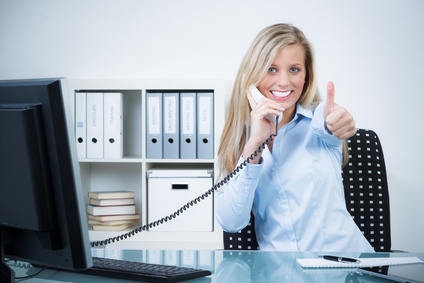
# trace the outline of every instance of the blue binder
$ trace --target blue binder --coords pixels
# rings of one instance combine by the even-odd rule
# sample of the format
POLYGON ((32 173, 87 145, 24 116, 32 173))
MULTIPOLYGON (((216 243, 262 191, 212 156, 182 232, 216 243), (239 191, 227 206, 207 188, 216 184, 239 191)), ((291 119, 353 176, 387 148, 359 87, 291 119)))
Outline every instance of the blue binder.
POLYGON ((197 159, 214 159, 214 116, 213 112, 214 108, 214 102, 213 93, 210 92, 206 93, 198 93, 197 96, 197 159))
POLYGON ((163 93, 163 154, 163 158, 168 159, 179 159, 180 155, 180 149, 179 145, 180 141, 179 133, 179 123, 180 119, 179 108, 179 93, 163 93))
POLYGON ((197 151, 196 150, 197 143, 196 124, 196 93, 181 93, 180 96, 180 159, 195 159, 197 151))
POLYGON ((163 159, 163 144, 162 121, 162 93, 146 93, 146 157, 153 159, 163 159))

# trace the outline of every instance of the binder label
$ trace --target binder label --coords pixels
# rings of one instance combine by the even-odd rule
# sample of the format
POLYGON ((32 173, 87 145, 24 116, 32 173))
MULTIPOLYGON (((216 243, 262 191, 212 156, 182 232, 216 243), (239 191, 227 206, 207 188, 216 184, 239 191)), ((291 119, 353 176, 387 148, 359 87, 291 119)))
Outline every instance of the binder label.
POLYGON ((96 127, 97 125, 97 115, 98 109, 97 111, 97 106, 96 104, 92 104, 91 107, 91 123, 92 127, 96 127))
POLYGON ((149 114, 148 112, 149 118, 149 134, 159 134, 161 133, 160 128, 161 128, 160 117, 161 112, 160 107, 160 98, 158 97, 150 97, 148 98, 149 110, 149 114))
POLYGON ((194 117, 193 115, 195 114, 194 107, 194 98, 192 97, 183 97, 182 100, 182 114, 183 112, 182 119, 182 124, 183 128, 182 130, 183 134, 193 134, 195 133, 194 124, 194 117))
POLYGON ((108 118, 107 121, 104 122, 109 124, 107 125, 109 126, 113 125, 117 122, 115 122, 115 118, 116 110, 114 105, 112 104, 107 104, 107 108, 106 110, 107 112, 106 117, 108 118))
POLYGON ((176 102, 176 97, 169 96, 165 96, 164 99, 164 125, 165 125, 164 129, 164 133, 169 134, 175 134, 177 130, 176 129, 177 115, 176 111, 177 109, 176 102))
POLYGON ((199 99, 198 120, 199 124, 198 128, 199 134, 203 134, 208 135, 211 133, 211 115, 210 106, 212 102, 210 97, 202 97, 204 96, 197 98, 199 99))

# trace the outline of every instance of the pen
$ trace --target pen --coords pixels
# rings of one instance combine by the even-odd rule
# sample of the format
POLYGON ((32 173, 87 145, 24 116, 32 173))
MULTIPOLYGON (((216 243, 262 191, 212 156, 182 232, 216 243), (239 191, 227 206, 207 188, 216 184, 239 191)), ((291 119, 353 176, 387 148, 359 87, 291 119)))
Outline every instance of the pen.
POLYGON ((333 256, 327 255, 325 255, 321 257, 324 258, 322 259, 333 261, 344 263, 360 263, 360 260, 352 258, 342 257, 333 256))

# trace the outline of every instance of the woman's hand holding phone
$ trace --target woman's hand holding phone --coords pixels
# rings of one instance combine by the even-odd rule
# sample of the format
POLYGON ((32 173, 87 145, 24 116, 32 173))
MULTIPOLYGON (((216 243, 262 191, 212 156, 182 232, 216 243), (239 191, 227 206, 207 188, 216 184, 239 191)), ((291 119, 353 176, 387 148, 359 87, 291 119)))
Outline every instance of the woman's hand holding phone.
MULTIPOLYGON (((271 133, 275 128, 274 119, 275 116, 279 116, 278 122, 281 121, 283 114, 284 109, 277 103, 271 100, 266 98, 255 88, 262 97, 259 98, 255 93, 257 100, 249 89, 246 91, 247 97, 252 110, 251 113, 250 136, 248 141, 245 146, 243 153, 243 158, 247 158, 249 156, 264 142, 268 139, 271 133)), ((260 158, 259 154, 251 163, 259 163, 260 158)))

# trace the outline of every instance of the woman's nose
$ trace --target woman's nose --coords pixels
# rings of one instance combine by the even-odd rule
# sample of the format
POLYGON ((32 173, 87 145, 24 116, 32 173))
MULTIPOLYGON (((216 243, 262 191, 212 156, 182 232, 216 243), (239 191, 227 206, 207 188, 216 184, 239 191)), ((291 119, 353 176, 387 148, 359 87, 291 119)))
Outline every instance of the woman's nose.
POLYGON ((285 87, 289 86, 289 78, 288 74, 284 72, 280 72, 280 75, 279 73, 277 84, 282 88, 287 88, 285 87))

